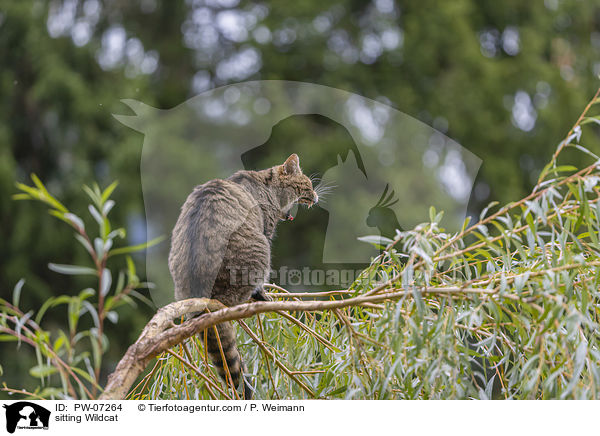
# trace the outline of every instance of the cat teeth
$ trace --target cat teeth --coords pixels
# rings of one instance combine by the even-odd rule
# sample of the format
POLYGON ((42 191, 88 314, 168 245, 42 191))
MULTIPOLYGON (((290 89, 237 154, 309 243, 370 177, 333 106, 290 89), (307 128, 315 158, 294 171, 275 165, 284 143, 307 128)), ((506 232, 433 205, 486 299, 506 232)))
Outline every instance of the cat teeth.
POLYGON ((298 203, 305 204, 310 208, 311 207, 318 201, 318 195, 317 197, 315 193, 315 199, 311 199, 307 197, 302 197, 298 199, 298 203))

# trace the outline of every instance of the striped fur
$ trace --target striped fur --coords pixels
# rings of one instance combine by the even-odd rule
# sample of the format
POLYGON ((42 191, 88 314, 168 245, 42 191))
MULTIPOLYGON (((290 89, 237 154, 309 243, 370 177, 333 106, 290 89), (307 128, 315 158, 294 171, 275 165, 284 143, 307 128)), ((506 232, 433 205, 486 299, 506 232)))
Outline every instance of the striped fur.
POLYGON ((202 340, 206 345, 206 350, 208 355, 215 366, 220 377, 227 382, 231 381, 237 390, 240 386, 241 381, 243 384, 244 399, 252 399, 252 391, 244 377, 246 370, 243 360, 236 346, 236 336, 235 331, 231 322, 226 322, 202 332, 202 340), (228 372, 232 379, 228 380, 228 372), (225 365, 222 358, 225 357, 225 365))
MULTIPOLYGON (((177 300, 195 297, 213 298, 227 306, 233 306, 247 302, 251 297, 257 300, 266 300, 262 286, 268 279, 270 273, 271 243, 278 222, 287 217, 292 206, 297 203, 312 205, 318 201, 318 196, 313 189, 311 180, 300 170, 298 155, 293 154, 283 164, 261 171, 238 171, 226 180, 216 179, 196 187, 185 202, 173 231, 169 256, 169 268, 175 284, 174 292, 177 300), (231 271, 246 271, 246 277, 237 274, 234 279, 231 271)), ((217 332, 210 328, 205 335, 207 352, 224 380, 227 376, 226 366, 237 389, 243 381, 245 399, 251 399, 251 390, 244 376, 245 368, 235 342, 235 330, 230 322, 217 325, 217 332)))

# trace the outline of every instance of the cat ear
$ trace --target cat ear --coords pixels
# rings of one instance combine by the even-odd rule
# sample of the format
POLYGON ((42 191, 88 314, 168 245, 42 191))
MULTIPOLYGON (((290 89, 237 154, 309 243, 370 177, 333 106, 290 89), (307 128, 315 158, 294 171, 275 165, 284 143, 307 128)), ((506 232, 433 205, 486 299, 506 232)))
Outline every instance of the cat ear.
POLYGON ((295 153, 291 155, 290 155, 283 165, 282 164, 284 174, 290 175, 292 174, 299 173, 300 171, 299 157, 295 153))

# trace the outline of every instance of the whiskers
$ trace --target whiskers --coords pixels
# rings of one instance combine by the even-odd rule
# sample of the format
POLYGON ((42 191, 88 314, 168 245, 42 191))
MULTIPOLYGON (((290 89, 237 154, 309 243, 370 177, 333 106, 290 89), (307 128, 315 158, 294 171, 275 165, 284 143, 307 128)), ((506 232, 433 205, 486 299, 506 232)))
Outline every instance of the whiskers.
POLYGON ((318 181, 317 186, 313 188, 319 198, 319 203, 327 203, 327 197, 338 187, 335 185, 323 182, 321 179, 316 177, 313 180, 313 176, 311 176, 311 181, 313 181, 313 184, 318 181))

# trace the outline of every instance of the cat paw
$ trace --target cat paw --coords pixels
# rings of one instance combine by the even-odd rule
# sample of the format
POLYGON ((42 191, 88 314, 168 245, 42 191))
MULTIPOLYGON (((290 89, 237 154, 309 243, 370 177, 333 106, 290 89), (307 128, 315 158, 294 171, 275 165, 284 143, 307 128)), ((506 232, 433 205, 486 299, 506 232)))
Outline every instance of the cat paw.
POLYGON ((266 295, 266 294, 263 288, 262 287, 254 290, 253 295, 252 293, 251 298, 257 301, 273 301, 273 297, 266 295))

